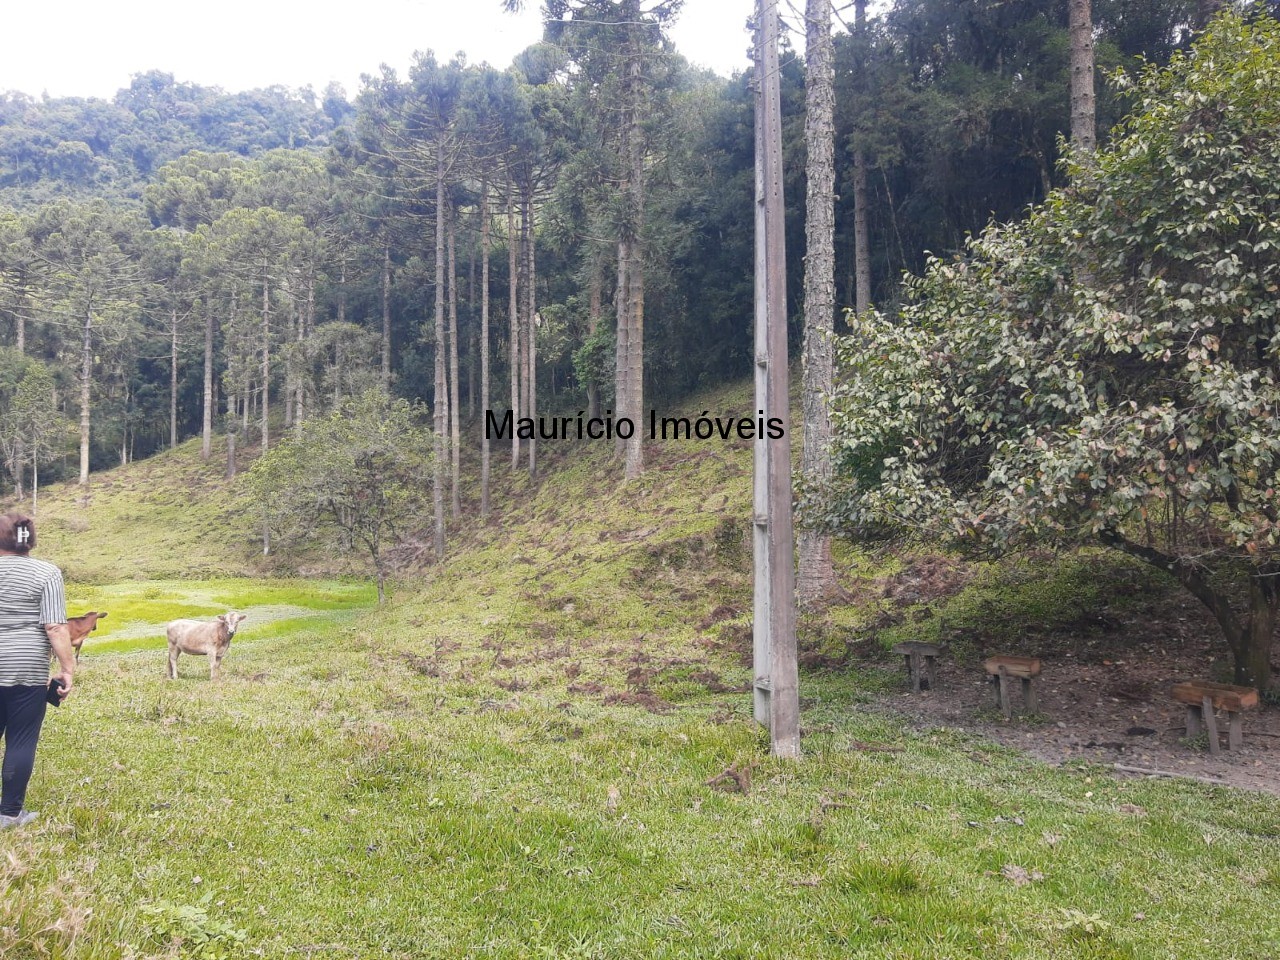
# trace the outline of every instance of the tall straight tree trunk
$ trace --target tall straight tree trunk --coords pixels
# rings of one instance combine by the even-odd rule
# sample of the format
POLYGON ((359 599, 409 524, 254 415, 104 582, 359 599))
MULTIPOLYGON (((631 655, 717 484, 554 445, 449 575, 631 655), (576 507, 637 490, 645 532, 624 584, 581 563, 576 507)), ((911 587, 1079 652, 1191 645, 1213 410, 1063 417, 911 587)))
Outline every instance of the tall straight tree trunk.
MULTIPOLYGON (((305 357, 305 344, 309 341, 314 324, 315 308, 315 276, 313 270, 308 276, 308 288, 305 312, 300 314, 297 335, 297 354, 300 358, 305 357)), ((306 416, 308 374, 305 368, 301 371, 295 369, 294 377, 296 396, 295 424, 301 427, 306 416)), ((345 313, 345 290, 341 296, 339 307, 340 317, 345 313)), ((345 287, 345 260, 343 266, 343 284, 345 287)))
POLYGON ((1091 11, 1091 0, 1069 0, 1070 68, 1071 138, 1074 148, 1091 154, 1096 146, 1096 120, 1094 78, 1095 62, 1093 42, 1093 25, 1091 11))
POLYGON ((627 357, 627 397, 629 413, 636 427, 626 445, 625 478, 634 480, 643 473, 643 424, 644 290, 644 199, 643 132, 641 124, 642 66, 637 30, 633 27, 630 32, 632 42, 628 87, 628 123, 630 128, 627 143, 629 230, 628 322, 629 330, 627 357))
MULTIPOLYGON (((26 324, 25 312, 26 292, 25 271, 19 274, 16 303, 14 310, 16 345, 19 354, 25 354, 26 324)), ((15 471, 15 498, 23 498, 22 479, 22 465, 25 461, 25 444, 22 438, 18 438, 15 444, 15 459, 18 465, 15 471)), ((35 460, 38 460, 38 456, 33 459, 33 476, 35 471, 35 460)), ((33 486, 33 515, 35 511, 34 492, 33 486)))
POLYGON ((26 326, 25 308, 26 300, 26 283, 25 270, 20 275, 18 281, 18 293, 15 307, 16 347, 20 354, 25 354, 26 326))
POLYGON ((435 457, 433 476, 434 546, 437 560, 443 562, 445 551, 444 473, 447 456, 448 402, 446 375, 445 298, 445 201, 444 162, 442 152, 437 159, 434 316, 435 322, 434 403, 435 457))
MULTIPOLYGON (((855 309, 860 314, 869 309, 871 286, 870 253, 868 226, 868 202, 866 158, 861 146, 856 145, 853 156, 854 234, 855 268, 855 309)), ((865 96, 865 24, 867 0, 856 0, 855 13, 855 25, 857 49, 856 65, 859 94, 865 96)), ((829 1, 826 5, 829 21, 830 6, 829 1)), ((831 50, 829 35, 827 50, 831 50)), ((812 32, 813 26, 811 21, 808 29, 812 32)))
MULTIPOLYGON (((283 426, 286 431, 294 425, 295 411, 296 387, 292 360, 289 350, 289 343, 297 341, 301 324, 302 311, 291 300, 286 299, 286 309, 288 316, 288 322, 284 331, 285 349, 284 361, 285 365, 284 401, 285 405, 283 426)), ((286 298, 289 291, 286 285, 286 298)))
POLYGON ((476 337, 474 331, 476 316, 475 291, 475 243, 468 243, 468 270, 467 307, 465 315, 469 347, 466 352, 465 365, 468 374, 467 381, 467 405, 466 415, 469 420, 474 416, 476 396, 476 367, 475 355, 477 350, 476 337))
MULTIPOLYGON (((615 300, 616 329, 615 336, 615 414, 619 417, 627 416, 629 411, 628 388, 629 339, 630 333, 629 311, 631 301, 629 289, 630 285, 630 242, 624 235, 618 242, 618 278, 615 300)), ((624 457, 626 450, 626 441, 620 437, 615 438, 615 456, 624 457)))
MULTIPOLYGON (((488 181, 483 180, 481 194, 481 302, 480 319, 481 417, 486 418, 490 403, 489 318, 490 223, 489 190, 488 181)), ((481 499, 480 513, 482 518, 488 518, 490 510, 490 491, 491 451, 487 428, 482 430, 481 499)))
POLYGON ((384 392, 390 393, 391 377, 391 313, 390 304, 391 282, 391 258, 389 241, 384 241, 382 277, 382 331, 381 354, 381 379, 384 392))
POLYGON ((528 208, 523 190, 518 201, 519 215, 518 265, 517 270, 520 288, 518 310, 520 318, 520 394, 521 416, 533 417, 530 397, 531 390, 529 345, 530 339, 531 313, 528 308, 530 292, 529 260, 528 256, 529 228, 528 208))
POLYGON ((233 479, 236 474, 236 394, 228 389, 226 393, 227 417, 227 446, 226 479, 233 479))
POLYGON ((268 266, 264 261, 263 277, 261 367, 262 388, 261 399, 261 454, 267 453, 269 448, 269 427, 268 423, 269 411, 270 343, 270 307, 268 266))
MULTIPOLYGON (((834 147, 834 76, 831 31, 831 0, 807 0, 805 145, 806 149, 806 247, 804 283, 804 353, 802 403, 804 419, 802 471, 813 482, 820 484, 830 478, 831 470, 828 449, 831 431, 826 399, 832 389, 832 338, 834 330, 834 216, 835 194, 834 147)), ((830 536, 808 528, 800 532, 797 594, 802 603, 811 604, 828 595, 835 583, 830 536)))
POLYGON ((177 445, 177 378, 178 366, 177 359, 178 337, 178 327, 176 309, 171 309, 171 355, 170 384, 170 448, 174 449, 177 445))
POLYGON ((93 356, 92 349, 92 308, 85 310, 83 331, 80 386, 80 468, 79 483, 81 487, 87 487, 89 475, 90 431, 90 412, 93 356))
MULTIPOLYGON (((531 186, 524 200, 524 230, 526 238, 525 250, 527 263, 526 272, 527 281, 525 322, 527 326, 527 416, 536 420, 537 411, 536 284, 534 206, 531 186)), ((536 435, 528 442, 528 472, 531 477, 536 476, 536 456, 537 444, 536 435)))
MULTIPOLYGON (((589 294, 588 334, 592 338, 596 334, 602 310, 603 284, 599 263, 593 258, 589 294)), ((586 386, 588 402, 588 419, 594 419, 600 417, 600 384, 593 378, 588 381, 586 386)))
MULTIPOLYGON (((518 300, 518 258, 515 221, 514 187, 509 184, 507 199, 509 290, 508 312, 509 318, 509 357, 512 418, 518 419, 521 415, 520 390, 522 349, 521 345, 518 300)), ((511 468, 514 472, 519 467, 520 443, 517 433, 513 428, 512 435, 511 468)))
POLYGON ((451 478, 451 514, 454 521, 460 517, 460 436, 459 371, 456 250, 456 211, 450 203, 447 225, 449 341, 450 438, 451 478))
POLYGON ((214 383, 213 376, 214 311, 211 299, 206 308, 204 351, 202 410, 202 437, 201 458, 207 462, 211 455, 214 397, 213 392, 214 383))

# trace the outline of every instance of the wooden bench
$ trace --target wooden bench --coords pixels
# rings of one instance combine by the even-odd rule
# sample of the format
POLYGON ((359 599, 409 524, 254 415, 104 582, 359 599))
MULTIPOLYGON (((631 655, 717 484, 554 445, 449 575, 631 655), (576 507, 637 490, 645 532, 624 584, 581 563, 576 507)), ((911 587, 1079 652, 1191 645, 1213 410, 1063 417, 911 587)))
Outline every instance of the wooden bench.
POLYGON ((902 655, 905 659, 912 692, 920 692, 922 687, 932 690, 936 690, 936 661, 942 650, 937 644, 920 641, 909 641, 894 645, 892 652, 902 655))
POLYGON ((1248 687, 1205 681, 1189 681, 1173 685, 1171 692, 1174 699, 1186 705, 1186 737, 1191 740, 1199 735, 1202 723, 1207 731, 1210 754, 1217 755, 1220 750, 1215 710, 1225 711, 1228 719, 1228 750, 1238 750, 1242 744, 1241 714, 1258 706, 1259 700, 1258 690, 1248 687))
POLYGON ((1021 679, 1025 711, 1032 714, 1039 708, 1033 682, 1041 673, 1041 662, 1039 658, 1002 655, 988 658, 984 664, 986 672, 990 677, 995 690, 997 705, 1007 720, 1011 719, 1013 713, 1012 696, 1012 680, 1021 679))

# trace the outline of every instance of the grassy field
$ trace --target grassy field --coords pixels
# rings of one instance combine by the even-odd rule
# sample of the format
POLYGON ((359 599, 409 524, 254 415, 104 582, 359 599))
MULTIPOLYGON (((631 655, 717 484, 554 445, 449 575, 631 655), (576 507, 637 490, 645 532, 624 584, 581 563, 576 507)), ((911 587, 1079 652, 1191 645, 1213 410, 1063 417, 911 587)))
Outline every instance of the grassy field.
MULTIPOLYGON (((545 449, 545 481, 504 480, 501 518, 461 530, 446 568, 404 579, 384 610, 373 610, 368 586, 338 582, 173 579, 173 557, 74 587, 76 602, 121 613, 87 650, 75 700, 50 715, 29 803, 44 813, 37 826, 0 835, 0 955, 9 958, 429 957, 1236 958, 1280 958, 1280 801, 1187 782, 1118 781, 1093 768, 1053 768, 948 729, 913 730, 868 703, 894 676, 873 667, 803 674, 804 760, 773 762, 749 713, 747 498, 751 474, 745 447, 671 444, 656 451, 647 477, 623 488, 602 450, 571 457, 545 449), (215 686, 194 657, 170 683, 151 627, 179 611, 203 617, 226 606, 305 613, 244 624, 215 686)), ((805 629, 830 644, 872 613, 849 608, 805 629)), ((849 574, 883 569, 889 560, 845 554, 849 574)), ((67 542, 68 567, 109 571, 67 542)), ((158 544, 141 512, 128 529, 158 544)), ((210 558, 206 576, 243 561, 210 558)))

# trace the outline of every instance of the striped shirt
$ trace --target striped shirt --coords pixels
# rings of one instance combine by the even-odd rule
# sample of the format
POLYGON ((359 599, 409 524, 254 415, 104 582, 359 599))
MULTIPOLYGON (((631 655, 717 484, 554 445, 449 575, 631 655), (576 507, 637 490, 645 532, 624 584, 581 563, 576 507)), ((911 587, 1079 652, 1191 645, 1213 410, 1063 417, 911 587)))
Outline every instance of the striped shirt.
POLYGON ((34 685, 45 686, 49 681, 51 646, 43 625, 66 623, 63 577, 58 567, 39 559, 16 555, 0 555, 0 686, 34 685))

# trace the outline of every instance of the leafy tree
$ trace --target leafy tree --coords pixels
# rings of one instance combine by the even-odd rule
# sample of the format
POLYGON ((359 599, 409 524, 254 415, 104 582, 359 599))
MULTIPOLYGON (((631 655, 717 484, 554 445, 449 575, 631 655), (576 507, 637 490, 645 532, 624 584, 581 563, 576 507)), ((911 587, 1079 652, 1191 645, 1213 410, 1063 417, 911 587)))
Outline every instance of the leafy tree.
POLYGON ((1024 225, 991 227, 972 243, 965 258, 931 261, 900 317, 867 316, 840 351, 848 373, 834 400, 843 487, 828 510, 844 526, 868 535, 914 531, 943 536, 976 550, 1004 552, 1033 543, 1111 545, 1168 571, 1215 615, 1233 656, 1237 681, 1267 688, 1271 681, 1269 658, 1280 608, 1280 154, 1280 24, 1222 16, 1188 54, 1176 54, 1167 69, 1148 68, 1134 83, 1136 111, 1096 156, 1096 166, 1072 169, 1073 186, 1054 192, 1024 225))
POLYGON ((426 413, 416 404, 390 397, 377 388, 345 401, 329 415, 308 422, 305 434, 294 434, 256 461, 249 476, 269 521, 289 539, 306 538, 319 526, 337 530, 347 543, 358 545, 368 553, 377 581, 379 603, 385 600, 385 581, 389 571, 386 551, 419 517, 426 504, 423 479, 431 465, 432 434, 422 425, 426 413))

